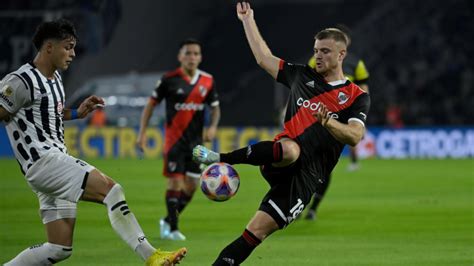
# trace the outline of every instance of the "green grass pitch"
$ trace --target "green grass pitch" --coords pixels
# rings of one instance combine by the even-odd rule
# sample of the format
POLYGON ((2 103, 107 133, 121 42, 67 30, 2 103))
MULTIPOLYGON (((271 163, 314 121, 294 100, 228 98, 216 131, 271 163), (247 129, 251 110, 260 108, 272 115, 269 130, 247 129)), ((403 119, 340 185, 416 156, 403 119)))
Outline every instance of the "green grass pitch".
MULTIPOLYGON (((318 220, 312 222, 301 219, 271 236, 252 253, 245 265, 273 266, 284 265, 412 265, 417 266, 474 265, 474 164, 472 160, 364 160, 359 171, 350 173, 346 171, 347 161, 343 159, 335 171, 328 194, 320 208, 318 220)), ((241 187, 236 196, 227 202, 219 203, 210 201, 199 191, 180 218, 180 230, 189 238, 184 242, 160 241, 157 220, 165 214, 164 196, 165 180, 161 174, 162 162, 157 160, 90 160, 90 162, 123 185, 130 208, 135 214, 152 244, 166 250, 185 246, 190 250, 182 265, 210 265, 223 247, 240 235, 248 221, 254 213, 267 189, 267 185, 255 166, 237 166, 241 178, 241 187)), ((26 247, 45 241, 45 234, 38 214, 36 197, 27 185, 15 160, 0 159, 0 263, 6 262, 26 247)), ((72 257, 60 265, 143 265, 139 258, 123 243, 110 227, 105 208, 97 204, 81 202, 79 206, 74 241, 74 251, 72 257)))

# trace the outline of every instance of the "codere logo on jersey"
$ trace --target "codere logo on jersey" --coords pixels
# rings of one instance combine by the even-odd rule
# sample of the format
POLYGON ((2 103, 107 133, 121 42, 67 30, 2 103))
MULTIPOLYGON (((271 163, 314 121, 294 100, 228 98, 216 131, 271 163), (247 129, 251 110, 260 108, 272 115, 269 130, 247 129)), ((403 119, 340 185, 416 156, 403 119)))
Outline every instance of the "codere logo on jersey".
POLYGON ((192 103, 177 103, 174 105, 175 109, 175 110, 180 111, 202 111, 204 108, 204 104, 200 104, 191 102, 192 103))
MULTIPOLYGON (((302 97, 298 98, 296 102, 298 106, 302 106, 304 108, 310 109, 311 111, 318 112, 320 108, 321 104, 321 102, 312 102, 309 100, 304 100, 302 97)), ((330 111, 329 111, 329 114, 332 118, 337 119, 339 115, 330 111)))

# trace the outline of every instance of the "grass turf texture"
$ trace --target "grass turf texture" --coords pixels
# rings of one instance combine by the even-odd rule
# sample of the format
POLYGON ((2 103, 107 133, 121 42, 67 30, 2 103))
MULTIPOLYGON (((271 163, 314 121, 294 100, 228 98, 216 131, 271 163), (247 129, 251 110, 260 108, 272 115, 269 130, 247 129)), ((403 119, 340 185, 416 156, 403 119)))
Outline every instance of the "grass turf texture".
MULTIPOLYGON (((346 172, 347 161, 343 159, 334 172, 331 186, 315 221, 298 220, 282 231, 277 232, 259 246, 246 261, 246 265, 403 265, 474 265, 474 165, 472 160, 364 160, 358 172, 346 172)), ((241 187, 236 196, 228 201, 221 203, 209 201, 199 190, 180 218, 180 230, 189 238, 185 243, 159 240, 158 219, 166 213, 164 201, 165 179, 161 176, 162 162, 151 160, 90 160, 90 162, 123 185, 130 208, 135 214, 152 244, 166 250, 185 246, 190 250, 182 265, 210 265, 222 248, 239 236, 254 213, 267 189, 267 185, 254 166, 237 166, 241 179, 241 187)), ((27 247, 45 241, 45 234, 37 212, 38 204, 36 198, 24 180, 16 160, 0 159, 0 263, 5 262, 27 247)), ((81 202, 78 209, 78 217, 75 230, 73 256, 60 265, 143 265, 141 261, 119 238, 110 227, 105 208, 97 204, 81 202)))

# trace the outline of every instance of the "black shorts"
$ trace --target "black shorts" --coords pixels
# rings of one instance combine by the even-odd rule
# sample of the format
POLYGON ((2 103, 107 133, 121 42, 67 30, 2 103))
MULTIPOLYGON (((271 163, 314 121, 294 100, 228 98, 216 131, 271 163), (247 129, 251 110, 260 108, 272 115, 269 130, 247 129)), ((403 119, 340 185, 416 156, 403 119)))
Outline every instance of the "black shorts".
POLYGON ((298 215, 301 214, 304 209, 309 203, 315 190, 308 183, 312 177, 305 174, 299 163, 298 162, 293 165, 288 167, 279 168, 269 165, 261 166, 260 168, 262 176, 267 180, 271 187, 270 189, 263 199, 259 208, 259 210, 266 212, 276 221, 280 228, 280 229, 285 227, 295 220, 298 215))
POLYGON ((199 163, 194 162, 192 159, 192 149, 186 150, 176 148, 172 148, 168 153, 164 155, 163 175, 167 177, 174 178, 182 178, 187 175, 188 176, 196 178, 200 178, 201 171, 199 167, 199 163))

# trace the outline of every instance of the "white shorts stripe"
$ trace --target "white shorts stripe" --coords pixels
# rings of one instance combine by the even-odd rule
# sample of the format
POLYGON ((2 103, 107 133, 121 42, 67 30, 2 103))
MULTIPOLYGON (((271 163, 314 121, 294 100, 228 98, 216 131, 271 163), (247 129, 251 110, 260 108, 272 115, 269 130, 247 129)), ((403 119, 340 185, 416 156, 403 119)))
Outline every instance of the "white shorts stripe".
POLYGON ((193 178, 200 178, 201 174, 200 173, 186 172, 185 175, 190 177, 193 178))
POLYGON ((275 210, 285 222, 286 223, 288 223, 287 219, 284 214, 281 210, 276 204, 275 202, 274 202, 270 199, 268 202, 275 210))

